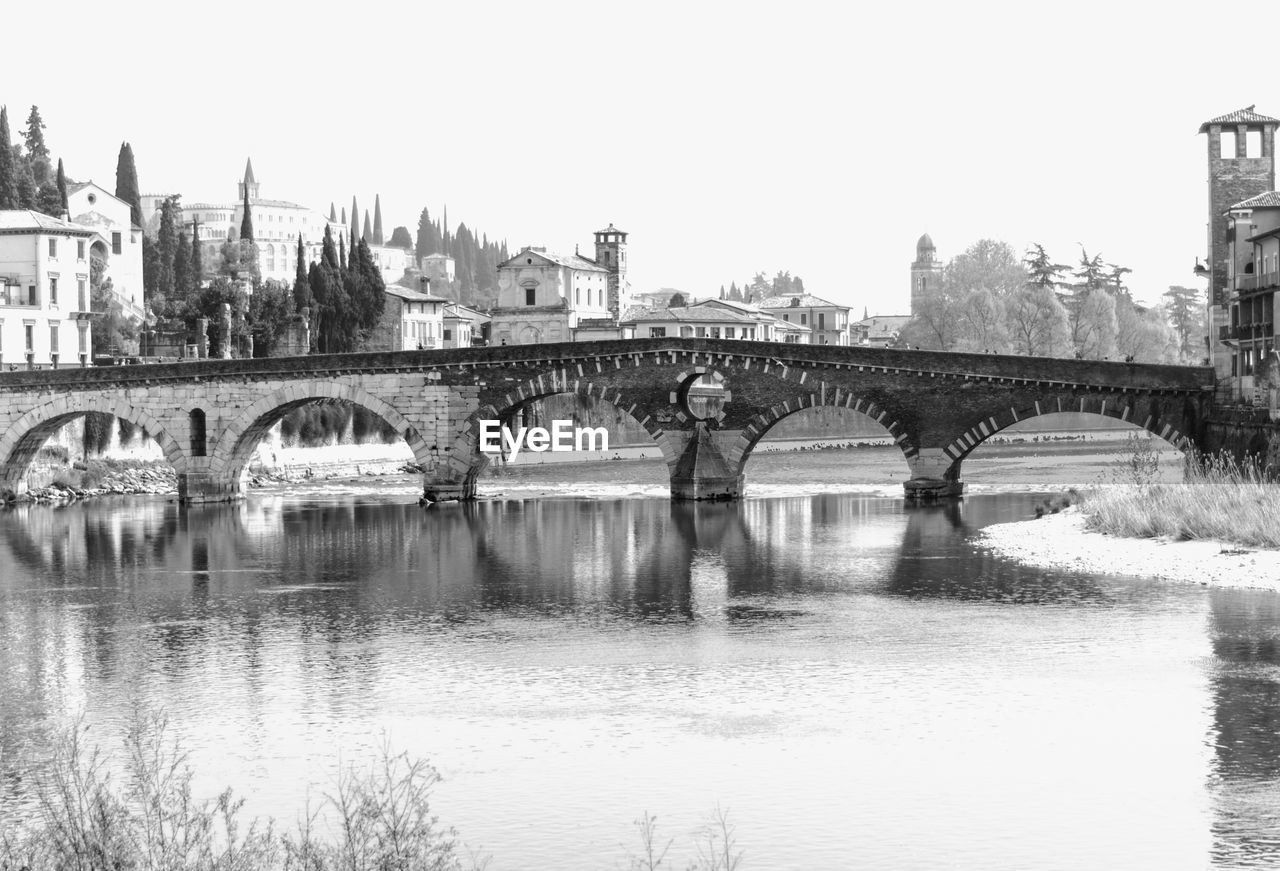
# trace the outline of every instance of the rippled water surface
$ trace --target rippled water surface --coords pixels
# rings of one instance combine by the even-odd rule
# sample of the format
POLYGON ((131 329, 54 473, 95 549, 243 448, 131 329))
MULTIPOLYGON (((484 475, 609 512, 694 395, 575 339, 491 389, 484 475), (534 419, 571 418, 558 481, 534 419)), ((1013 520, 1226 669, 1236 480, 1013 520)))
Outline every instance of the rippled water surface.
MULTIPOLYGON (((183 510, 160 499, 0 512, 0 819, 15 820, 27 795, 25 770, 42 756, 52 731, 82 711, 98 735, 114 736, 135 699, 166 708, 210 792, 229 784, 248 796, 247 810, 292 822, 307 800, 330 787, 340 762, 370 757, 384 741, 430 759, 445 775, 434 808, 467 842, 495 855, 491 868, 621 869, 638 844, 632 821, 648 809, 685 859, 690 836, 718 803, 729 811, 750 869, 1270 868, 1280 866, 1280 596, 1020 568, 980 551, 970 539, 984 525, 1028 516, 1037 497, 1005 493, 912 510, 892 496, 796 490, 823 478, 823 456, 753 460, 757 497, 734 505, 673 505, 638 486, 619 499, 627 475, 611 470, 592 498, 545 498, 419 508, 411 490, 371 483, 352 493, 256 495, 244 504, 183 510)), ((570 491, 593 495, 585 472, 570 491)), ((507 490, 537 490, 523 477, 507 490)), ((541 485, 555 492, 560 471, 541 485)))

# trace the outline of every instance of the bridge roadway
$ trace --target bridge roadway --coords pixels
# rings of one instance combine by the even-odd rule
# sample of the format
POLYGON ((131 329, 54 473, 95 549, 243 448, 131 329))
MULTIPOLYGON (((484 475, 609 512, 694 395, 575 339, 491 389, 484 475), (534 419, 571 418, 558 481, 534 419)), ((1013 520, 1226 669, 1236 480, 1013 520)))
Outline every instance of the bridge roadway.
POLYGON ((1210 368, 874 348, 799 345, 733 340, 655 338, 443 350, 208 361, 0 373, 0 494, 21 495, 27 466, 48 437, 72 418, 90 411, 109 413, 143 427, 158 443, 177 474, 182 501, 224 501, 242 496, 244 473, 260 439, 286 412, 317 399, 347 400, 378 415, 406 440, 423 472, 424 495, 431 500, 473 498, 486 458, 478 449, 478 420, 512 420, 527 404, 551 395, 570 393, 612 404, 629 414, 651 435, 668 463, 673 499, 723 499, 741 496, 746 465, 757 442, 777 422, 803 409, 825 405, 852 409, 879 422, 898 446, 911 473, 907 496, 942 496, 962 493, 961 462, 983 441, 1017 421, 1059 411, 1094 413, 1131 422, 1184 449, 1200 444, 1215 382, 1210 368), (714 416, 701 418, 688 390, 703 375, 723 387, 724 399, 714 416))

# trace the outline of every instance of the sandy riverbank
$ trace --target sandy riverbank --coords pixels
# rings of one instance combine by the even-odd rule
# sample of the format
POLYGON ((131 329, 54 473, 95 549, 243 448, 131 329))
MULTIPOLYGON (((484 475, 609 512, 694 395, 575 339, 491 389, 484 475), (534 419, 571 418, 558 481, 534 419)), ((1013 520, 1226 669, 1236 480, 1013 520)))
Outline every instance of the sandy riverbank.
POLYGON ((1110 575, 1126 575, 1184 583, 1265 589, 1280 592, 1280 551, 1252 549, 1217 541, 1174 541, 1167 539, 1120 538, 1085 529, 1085 515, 1075 506, 1062 512, 1037 519, 995 525, 984 528, 976 539, 978 544, 1004 557, 1033 566, 1110 575))

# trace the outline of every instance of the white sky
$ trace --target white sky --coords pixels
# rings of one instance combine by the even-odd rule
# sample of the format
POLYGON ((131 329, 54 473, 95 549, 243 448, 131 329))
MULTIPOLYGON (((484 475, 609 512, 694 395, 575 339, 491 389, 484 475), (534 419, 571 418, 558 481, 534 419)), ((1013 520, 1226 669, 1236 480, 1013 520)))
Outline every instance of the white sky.
POLYGON ((1199 287, 1190 270, 1206 246, 1205 140, 1195 132, 1202 121, 1255 102, 1262 113, 1280 116, 1280 90, 1236 67, 1219 34, 1275 33, 1275 12, 1254 4, 1244 31, 1236 15, 1213 25, 1210 6, 1082 4, 882 3, 869 10, 837 3, 558 2, 291 4, 229 2, 214 4, 61 4, 56 16, 34 3, 5 4, 0 90, 16 138, 32 103, 40 105, 50 147, 72 178, 112 185, 119 143, 132 141, 143 192, 180 192, 186 200, 231 200, 249 154, 264 195, 327 209, 358 197, 363 210, 381 193, 386 232, 403 223, 413 232, 423 205, 511 243, 590 249, 593 231, 611 222, 630 233, 630 276, 636 292, 671 287, 698 294, 782 268, 802 276, 809 291, 876 314, 906 313, 915 240, 927 230, 946 259, 982 236, 1006 240, 1019 250, 1041 241, 1059 263, 1078 261, 1078 243, 1132 269, 1135 296, 1153 302, 1170 283, 1199 287))

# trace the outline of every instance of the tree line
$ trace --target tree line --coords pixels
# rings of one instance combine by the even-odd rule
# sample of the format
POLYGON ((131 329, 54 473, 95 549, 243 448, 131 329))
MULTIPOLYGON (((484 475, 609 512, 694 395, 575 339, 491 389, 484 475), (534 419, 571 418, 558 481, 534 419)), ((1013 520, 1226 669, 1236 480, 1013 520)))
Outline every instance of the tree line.
POLYGON ((496 304, 498 295, 497 266, 509 257, 507 243, 489 239, 486 234, 471 230, 465 223, 460 223, 455 231, 450 232, 446 206, 442 219, 432 220, 428 208, 424 207, 420 215, 414 247, 419 264, 423 257, 434 254, 445 254, 453 257, 455 262, 455 280, 450 288, 432 287, 432 293, 454 299, 472 307, 486 309, 496 304))
MULTIPOLYGON (((298 235, 294 284, 261 277, 258 247, 254 240, 252 205, 246 198, 238 237, 223 240, 215 263, 205 264, 198 223, 192 223, 190 237, 181 215, 180 194, 163 200, 156 239, 143 238, 144 287, 150 313, 156 324, 169 331, 194 331, 200 319, 205 319, 212 354, 228 346, 242 353, 252 336, 252 354, 258 357, 271 356, 304 309, 310 310, 311 351, 334 353, 360 350, 366 344, 383 312, 385 285, 365 239, 358 240, 349 257, 343 238, 336 247, 327 226, 320 263, 309 263, 302 235, 298 235), (230 333, 226 331, 224 312, 230 310, 230 333)), ((128 167, 117 175, 117 197, 129 194, 133 154, 122 149, 121 165, 128 167)))
POLYGON ((719 299, 743 302, 747 304, 758 304, 765 300, 786 295, 801 295, 805 293, 803 280, 798 276, 792 276, 788 270, 780 270, 771 279, 763 272, 758 272, 740 287, 736 282, 731 282, 727 288, 722 284, 719 291, 719 299))
POLYGON ((15 210, 28 209, 54 217, 60 217, 67 211, 67 182, 61 157, 54 165, 44 134, 46 127, 37 106, 32 105, 20 143, 12 142, 7 106, 0 106, 0 210, 15 210))
POLYGON ((1200 363, 1204 356, 1205 312, 1197 290, 1171 286, 1158 305, 1146 306, 1134 300, 1126 281, 1132 269, 1105 261, 1100 253, 1091 254, 1082 246, 1076 265, 1056 263, 1041 244, 1033 244, 1022 258, 1005 242, 982 238, 946 264, 934 286, 926 288, 899 339, 901 345, 930 349, 1155 362, 1200 363))

